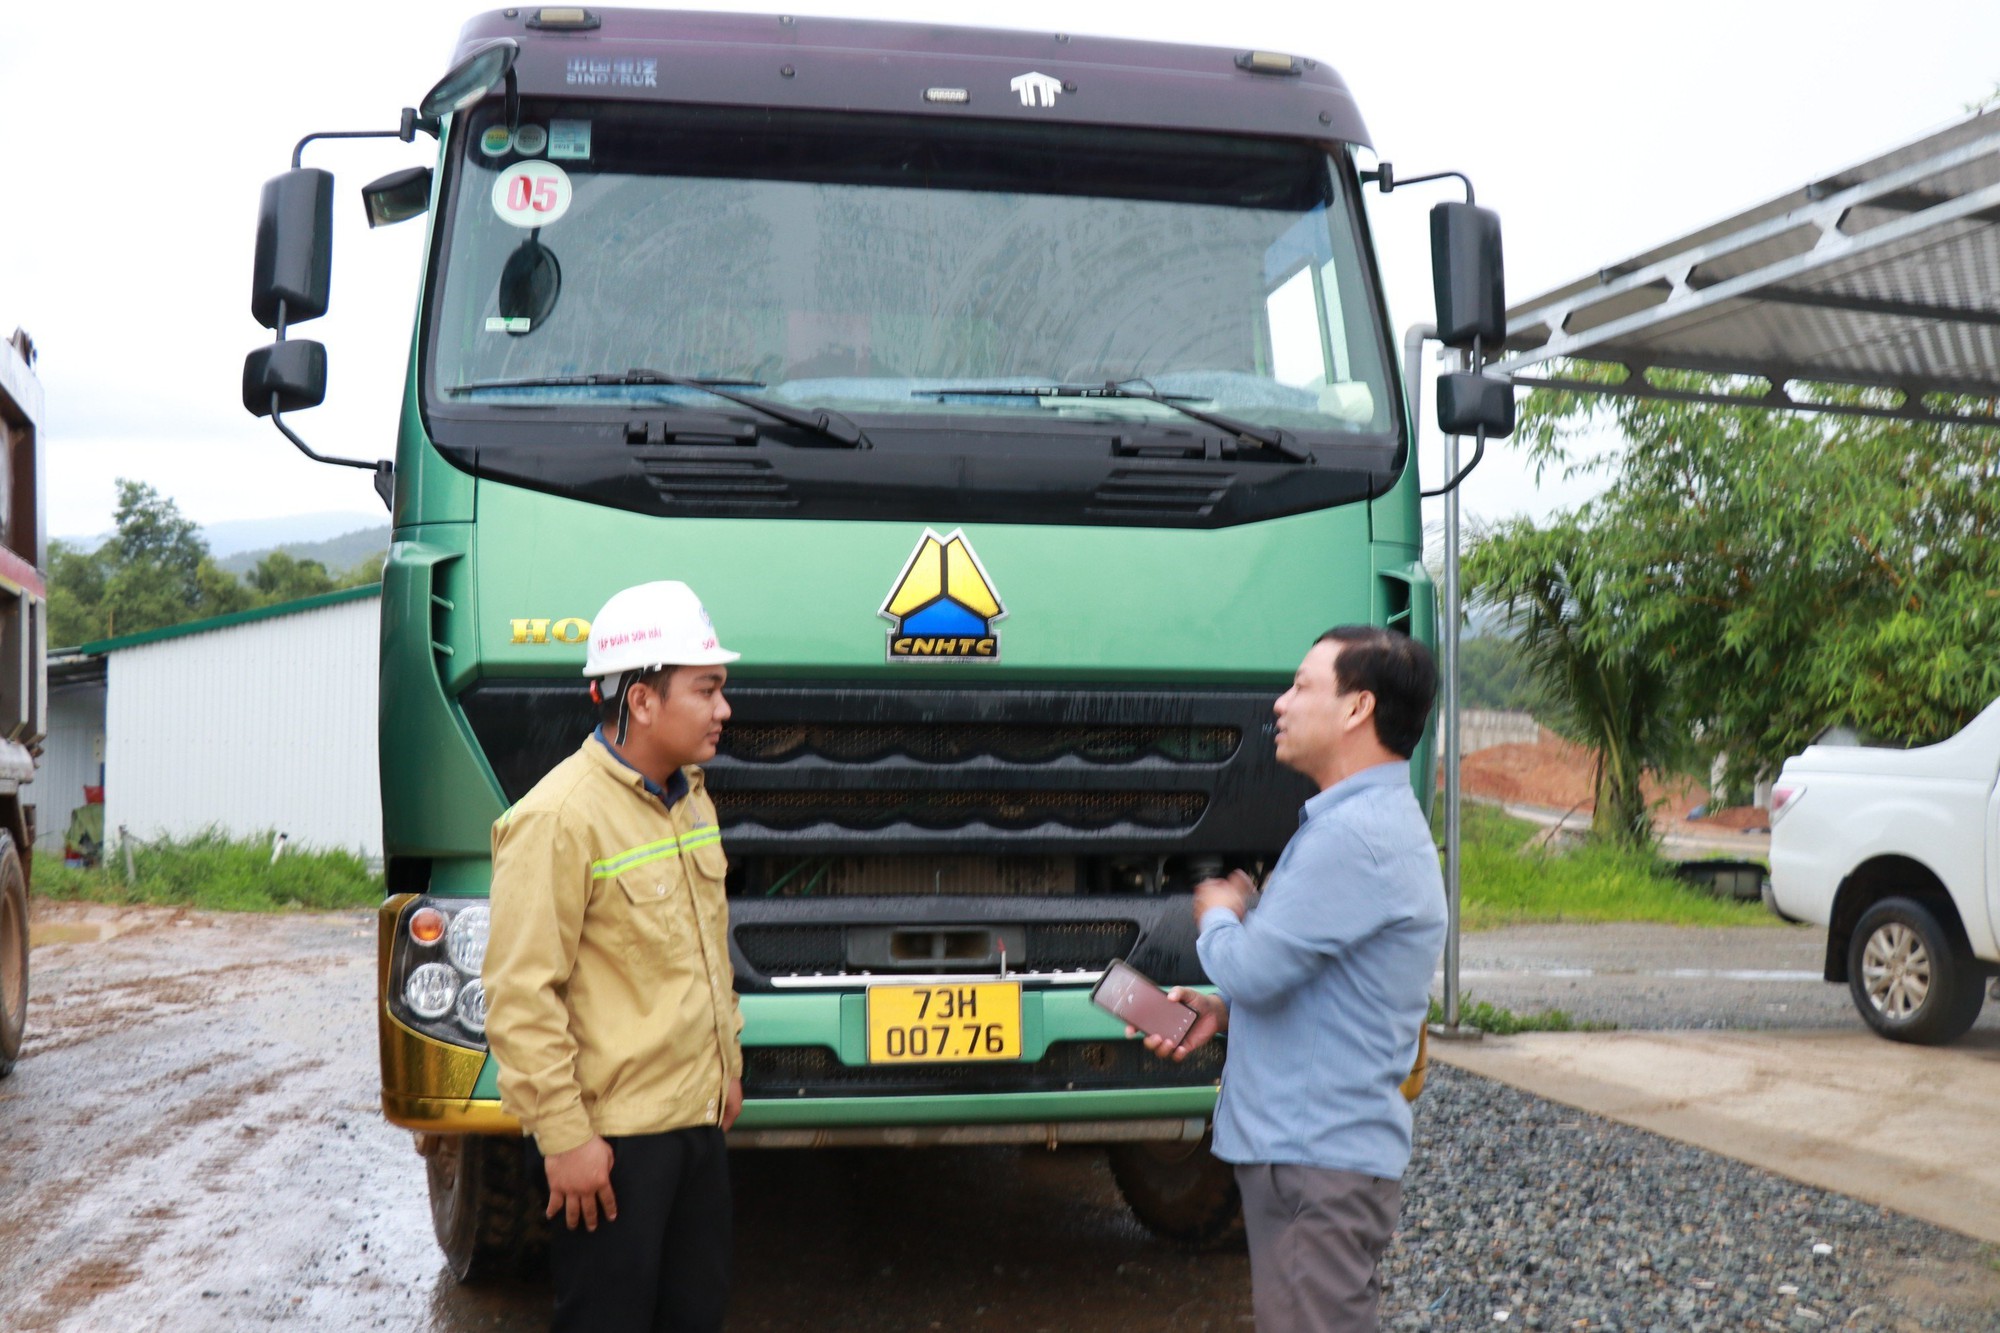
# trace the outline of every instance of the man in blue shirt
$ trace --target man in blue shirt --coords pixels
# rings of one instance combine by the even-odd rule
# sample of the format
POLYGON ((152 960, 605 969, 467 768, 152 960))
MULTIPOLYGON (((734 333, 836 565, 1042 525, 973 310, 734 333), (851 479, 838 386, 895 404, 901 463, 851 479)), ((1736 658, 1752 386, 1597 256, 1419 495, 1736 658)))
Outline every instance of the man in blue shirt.
POLYGON ((1178 1048, 1148 1037, 1149 1048, 1178 1060, 1226 1029, 1228 1048, 1214 1129, 1213 1152, 1235 1166, 1249 1242, 1255 1317, 1260 1333, 1331 1330, 1370 1333, 1378 1327, 1378 1264, 1396 1223, 1411 1144, 1411 1110, 1399 1087, 1412 1069, 1447 924, 1437 848, 1411 785, 1409 758, 1422 737, 1437 687, 1430 651, 1402 634, 1370 627, 1338 627, 1316 641, 1275 706, 1277 759, 1313 779, 1321 790, 1301 810, 1301 824, 1259 893, 1243 871, 1197 886, 1198 954, 1218 996, 1176 987, 1173 994, 1201 1016, 1178 1048))

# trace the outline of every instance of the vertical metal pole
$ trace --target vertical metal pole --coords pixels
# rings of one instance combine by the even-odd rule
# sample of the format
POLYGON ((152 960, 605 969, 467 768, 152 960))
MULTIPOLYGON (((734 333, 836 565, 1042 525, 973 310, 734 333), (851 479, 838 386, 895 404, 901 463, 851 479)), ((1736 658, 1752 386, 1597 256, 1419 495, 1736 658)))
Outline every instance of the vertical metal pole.
MULTIPOLYGON (((1444 759, 1445 839, 1444 879, 1447 902, 1447 933, 1444 956, 1444 1019, 1446 1031, 1456 1032, 1460 1023, 1461 828, 1460 781, 1461 745, 1459 643, 1461 621, 1459 488, 1455 487, 1445 495, 1443 625, 1438 636, 1441 648, 1444 759)), ((1460 436, 1452 435, 1446 437, 1446 479, 1457 477, 1460 464, 1460 436)), ((1472 356, 1461 353, 1461 363, 1469 365, 1472 356)))
MULTIPOLYGON (((1446 494, 1444 546, 1444 585, 1439 629, 1441 705, 1440 732, 1445 790, 1444 871, 1448 921, 1444 961, 1444 1023, 1439 1031, 1444 1037, 1478 1037, 1477 1030, 1460 1031, 1460 827, 1459 626, 1460 619, 1459 560, 1460 523, 1457 488, 1446 494)), ((1406 391, 1411 423, 1413 456, 1421 433, 1423 346, 1436 335, 1434 324, 1413 324, 1406 330, 1404 340, 1406 391)), ((1447 437, 1446 480, 1456 475, 1459 465, 1459 438, 1447 437)))

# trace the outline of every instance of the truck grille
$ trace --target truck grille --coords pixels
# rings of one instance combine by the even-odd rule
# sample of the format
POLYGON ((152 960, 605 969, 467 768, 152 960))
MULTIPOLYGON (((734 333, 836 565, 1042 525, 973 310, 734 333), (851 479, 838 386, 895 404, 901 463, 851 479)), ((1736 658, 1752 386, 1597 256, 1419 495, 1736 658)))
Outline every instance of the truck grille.
MULTIPOLYGON (((1160 859, 1201 854, 1257 858, 1273 854, 1289 839, 1311 784, 1277 765, 1269 731, 1271 690, 1236 688, 1063 688, 999 685, 967 676, 963 685, 905 681, 807 684, 752 681, 727 688, 734 714, 706 774, 732 864, 732 893, 768 889, 779 861, 798 856, 913 860, 909 885, 858 892, 1063 893, 1118 891, 1105 858, 1139 858, 1131 864, 1153 867, 1146 892, 1158 889, 1160 859), (1002 887, 940 872, 940 859, 966 857, 1042 864, 1062 860, 1081 869, 1029 888, 1036 872, 1009 873, 1002 887)), ((479 681, 458 699, 507 800, 516 800, 588 736, 596 718, 577 681, 479 681)), ((813 892, 839 894, 830 870, 813 892)))
POLYGON ((1182 1062, 1160 1060, 1135 1041, 1077 1041, 1053 1043, 1040 1061, 921 1065, 844 1065, 825 1047, 745 1047, 743 1080, 747 1095, 792 1097, 1086 1090, 1214 1084, 1221 1074, 1226 1044, 1222 1039, 1203 1046, 1182 1062))
POLYGON ((849 763, 870 762, 894 755, 940 765, 985 757, 1020 764, 1046 764, 1069 756, 1100 764, 1130 763, 1150 756, 1195 763, 1220 763, 1230 758, 1242 741, 1237 727, 1135 726, 1066 727, 1057 725, 917 722, 893 725, 837 723, 766 723, 727 727, 720 746, 721 756, 751 764, 782 762, 810 756, 849 763))
POLYGON ((977 823, 1004 830, 1026 830, 1052 823, 1073 829, 1097 829, 1122 824, 1178 833, 1192 827, 1208 803, 1204 794, 1188 792, 1031 791, 971 789, 907 791, 834 790, 778 791, 731 787, 713 792, 724 829, 732 823, 752 823, 773 830, 797 830, 825 822, 846 829, 877 829, 900 823, 928 830, 954 829, 977 823))
MULTIPOLYGON (((838 972, 848 968, 846 927, 836 922, 789 925, 755 924, 735 927, 734 938, 746 961, 766 977, 838 972)), ((1122 920, 1036 922, 1028 924, 1026 956, 1010 960, 1018 970, 1059 970, 1100 969, 1116 958, 1128 956, 1140 936, 1137 922, 1122 920)))
POLYGON ((742 862, 741 881, 731 891, 777 898, 931 895, 936 896, 1021 897, 1073 894, 1078 891, 1078 866, 1074 857, 914 856, 890 857, 768 857, 742 862))

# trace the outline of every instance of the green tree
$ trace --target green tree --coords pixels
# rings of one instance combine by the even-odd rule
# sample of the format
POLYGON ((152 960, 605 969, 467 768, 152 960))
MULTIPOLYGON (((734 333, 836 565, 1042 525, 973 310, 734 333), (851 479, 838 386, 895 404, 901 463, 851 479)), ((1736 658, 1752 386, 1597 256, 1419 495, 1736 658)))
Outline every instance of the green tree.
POLYGON ((104 563, 93 553, 56 538, 49 542, 47 558, 48 612, 48 635, 52 645, 70 646, 103 637, 101 612, 106 574, 104 563))
POLYGON ((71 644, 165 627, 208 616, 246 609, 256 603, 254 591, 214 563, 196 525, 181 514, 174 502, 143 483, 120 478, 116 533, 95 552, 86 553, 61 542, 50 544, 50 633, 59 644, 71 644))
POLYGON ((1463 638, 1459 646, 1462 707, 1535 713, 1546 706, 1545 695, 1517 638, 1509 634, 1485 634, 1463 638))
POLYGON ((267 604, 283 602, 330 592, 341 586, 318 560, 296 558, 281 550, 270 552, 245 576, 246 580, 260 595, 260 603, 267 604))
POLYGON ((1592 836, 1618 844, 1649 847, 1653 839, 1650 812, 1642 787, 1643 774, 1684 764, 1691 749, 1685 719, 1661 654, 1633 630, 1637 616, 1624 603, 1619 571, 1597 560, 1598 542, 1587 520, 1574 515, 1542 527, 1522 519, 1481 537, 1465 562, 1466 579, 1483 599, 1507 611, 1521 657, 1543 700, 1541 720, 1590 750, 1596 759, 1592 836))
MULTIPOLYGON (((1730 759, 1732 785, 1778 764, 1830 724, 1847 723, 1885 737, 1928 743, 1952 734, 2000 693, 2000 434, 1985 427, 1570 394, 1535 394, 1524 405, 1522 439, 1544 466, 1605 471, 1610 485, 1597 500, 1546 525, 1513 524, 1478 542, 1476 591, 1503 601, 1549 553, 1544 535, 1574 561, 1567 573, 1584 576, 1590 595, 1574 607, 1584 644, 1659 673, 1674 697, 1668 713, 1730 759), (1624 437, 1623 449, 1582 462, 1571 449, 1578 434, 1609 423, 1624 437)), ((1825 390, 1854 405, 1894 407, 1886 392, 1825 390)), ((1668 376, 1668 387, 1714 388, 1713 378, 1668 376)), ((1610 379, 1623 371, 1591 366, 1573 371, 1610 379)))
POLYGON ((384 567, 386 563, 387 551, 382 551, 369 556, 351 569, 341 578, 339 586, 344 588, 379 585, 382 580, 384 567))

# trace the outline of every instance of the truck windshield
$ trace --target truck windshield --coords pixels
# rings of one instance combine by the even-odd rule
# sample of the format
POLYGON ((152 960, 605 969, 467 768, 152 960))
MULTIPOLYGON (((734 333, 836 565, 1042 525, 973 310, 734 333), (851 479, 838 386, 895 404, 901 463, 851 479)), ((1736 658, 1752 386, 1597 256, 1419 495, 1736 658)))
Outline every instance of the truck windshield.
POLYGON ((427 379, 432 403, 549 408, 641 402, 717 410, 717 398, 663 377, 710 382, 734 393, 863 420, 993 418, 1186 423, 1176 404, 1302 437, 1388 433, 1393 422, 1378 310, 1358 243, 1347 166, 1318 145, 1270 140, 937 118, 797 114, 645 104, 526 101, 511 133, 497 106, 481 107, 457 140, 440 284, 431 301, 427 379), (1129 391, 1078 392, 1111 383, 1129 391))

